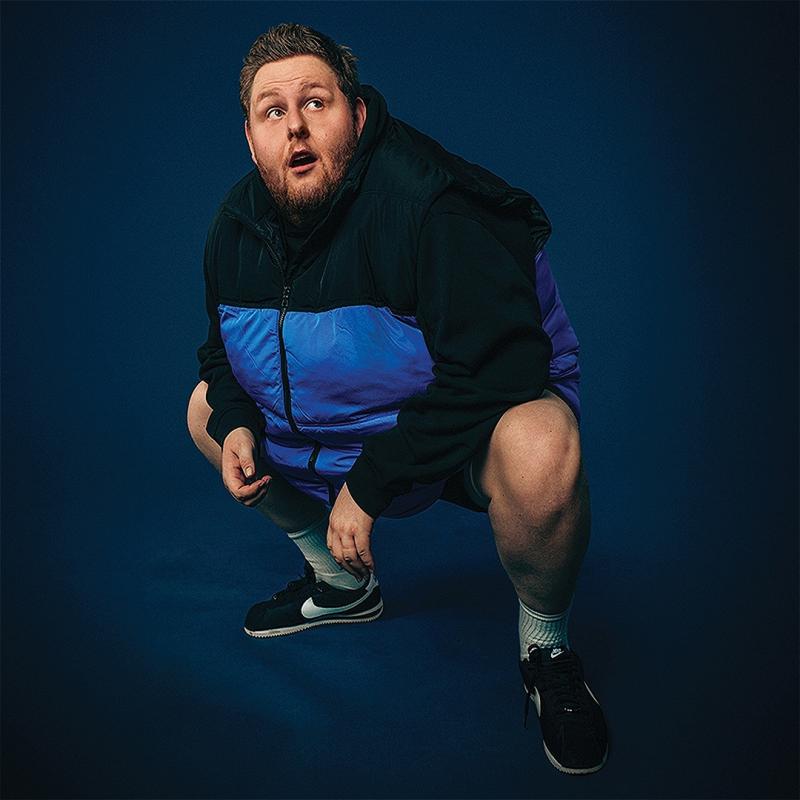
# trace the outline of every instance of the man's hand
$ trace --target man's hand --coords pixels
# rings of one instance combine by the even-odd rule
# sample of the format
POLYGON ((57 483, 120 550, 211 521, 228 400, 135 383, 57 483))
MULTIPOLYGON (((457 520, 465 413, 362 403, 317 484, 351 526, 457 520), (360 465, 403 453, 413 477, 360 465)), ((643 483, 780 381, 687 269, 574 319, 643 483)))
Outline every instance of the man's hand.
POLYGON ((248 428, 240 427, 230 432, 223 441, 221 464, 221 472, 224 485, 235 500, 249 507, 258 503, 266 494, 271 476, 265 475, 255 481, 256 469, 255 459, 256 447, 254 436, 248 428))
POLYGON ((370 548, 370 537, 375 520, 361 509, 352 497, 345 482, 330 513, 327 537, 327 545, 337 563, 356 578, 368 578, 370 573, 375 568, 370 548))

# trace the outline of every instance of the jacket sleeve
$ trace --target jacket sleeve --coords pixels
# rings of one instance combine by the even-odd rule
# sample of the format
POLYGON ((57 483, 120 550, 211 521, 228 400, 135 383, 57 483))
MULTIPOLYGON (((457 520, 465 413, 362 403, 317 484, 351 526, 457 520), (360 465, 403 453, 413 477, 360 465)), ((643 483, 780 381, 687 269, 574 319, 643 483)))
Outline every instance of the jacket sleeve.
POLYGON ((429 213, 421 230, 417 266, 417 320, 434 362, 434 378, 424 392, 409 398, 400 409, 395 427, 367 438, 348 476, 347 486, 358 505, 375 519, 395 496, 410 490, 412 482, 432 483, 456 473, 489 437, 499 419, 510 407, 540 397, 547 381, 553 345, 541 325, 541 313, 536 295, 533 248, 528 251, 529 265, 518 251, 513 254, 477 216, 448 212, 429 213))
POLYGON ((236 380, 230 365, 221 335, 218 308, 218 298, 216 274, 219 267, 220 220, 218 215, 212 224, 205 246, 204 265, 206 307, 209 320, 208 336, 204 344, 198 349, 197 354, 200 363, 199 374, 200 379, 209 383, 206 398, 212 409, 207 425, 207 433, 221 446, 228 433, 239 427, 251 429, 258 443, 263 435, 263 417, 255 403, 236 380))

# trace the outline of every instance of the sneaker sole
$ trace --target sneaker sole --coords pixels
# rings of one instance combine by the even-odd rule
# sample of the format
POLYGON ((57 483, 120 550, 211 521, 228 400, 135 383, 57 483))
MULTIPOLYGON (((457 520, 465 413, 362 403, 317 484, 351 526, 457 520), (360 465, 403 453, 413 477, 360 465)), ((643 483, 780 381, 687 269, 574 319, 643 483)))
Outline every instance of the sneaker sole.
MULTIPOLYGON (((543 739, 542 743, 547 758, 554 767, 560 771, 567 774, 590 774, 598 771, 605 765, 608 754, 608 745, 604 753, 602 761, 597 765, 586 768, 577 768, 567 767, 559 763, 549 749, 543 739)), ((537 711, 537 716, 541 717, 541 704, 538 691, 534 685, 534 690, 530 696, 533 701, 537 711)), ((598 702, 588 685, 584 682, 587 690, 596 703, 598 702)), ((523 683, 523 690, 527 695, 527 689, 523 683)))
POLYGON ((252 631, 243 627, 244 632, 250 636, 256 638, 267 638, 288 635, 323 625, 342 623, 361 623, 373 621, 382 615, 383 608, 383 601, 381 600, 378 605, 359 614, 346 617, 319 618, 297 626, 261 631, 252 631))

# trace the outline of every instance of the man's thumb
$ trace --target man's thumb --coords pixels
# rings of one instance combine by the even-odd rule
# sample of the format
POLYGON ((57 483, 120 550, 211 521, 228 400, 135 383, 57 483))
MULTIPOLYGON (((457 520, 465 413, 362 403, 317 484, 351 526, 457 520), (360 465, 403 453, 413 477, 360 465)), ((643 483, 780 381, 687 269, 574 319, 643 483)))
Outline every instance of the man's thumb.
POLYGON ((255 473, 255 465, 253 459, 252 454, 246 451, 246 452, 240 454, 239 457, 240 465, 246 477, 251 478, 255 473))

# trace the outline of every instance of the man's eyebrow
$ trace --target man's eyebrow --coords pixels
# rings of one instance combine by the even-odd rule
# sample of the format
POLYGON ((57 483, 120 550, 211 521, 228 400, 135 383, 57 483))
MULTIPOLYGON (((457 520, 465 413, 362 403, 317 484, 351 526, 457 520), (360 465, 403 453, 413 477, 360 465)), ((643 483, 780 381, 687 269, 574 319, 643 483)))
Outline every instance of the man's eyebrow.
MULTIPOLYGON (((327 91, 330 95, 331 91, 330 88, 322 84, 311 82, 305 82, 300 85, 299 90, 303 92, 309 91, 315 89, 321 89, 327 91)), ((255 98, 254 103, 257 103, 268 97, 281 94, 280 90, 272 89, 261 91, 255 98)))

